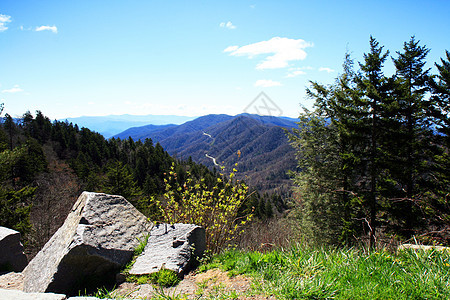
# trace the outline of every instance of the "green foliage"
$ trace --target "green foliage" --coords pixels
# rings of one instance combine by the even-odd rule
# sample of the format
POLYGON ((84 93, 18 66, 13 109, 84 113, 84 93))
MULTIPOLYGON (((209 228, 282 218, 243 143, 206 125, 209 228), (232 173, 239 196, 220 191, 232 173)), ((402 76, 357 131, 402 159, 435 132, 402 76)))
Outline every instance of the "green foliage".
POLYGON ((17 191, 8 188, 0 187, 0 226, 14 229, 18 231, 25 237, 30 231, 32 226, 30 220, 31 200, 34 196, 36 188, 25 187, 17 191))
POLYGON ((175 170, 175 165, 173 164, 165 181, 166 185, 165 202, 159 202, 162 214, 165 222, 174 223, 185 223, 201 225, 205 228, 206 234, 206 248, 213 253, 217 253, 222 250, 238 231, 240 226, 243 225, 252 218, 251 214, 241 217, 238 216, 239 209, 247 198, 248 187, 235 179, 236 168, 227 178, 218 177, 215 183, 212 187, 208 187, 204 178, 196 179, 188 170, 186 176, 186 180, 183 184, 178 182, 178 174, 175 170))
POLYGON ((112 162, 107 166, 106 177, 102 189, 105 193, 117 195, 121 195, 130 201, 135 198, 138 194, 136 184, 134 180, 133 176, 127 165, 125 165, 121 162, 112 162))
POLYGON ((159 286, 168 287, 173 286, 179 283, 180 279, 177 273, 171 270, 165 269, 161 269, 161 270, 155 273, 149 274, 151 275, 150 277, 152 282, 158 284, 159 286))
MULTIPOLYGON (((349 235, 353 234, 353 220, 359 213, 355 204, 361 200, 356 195, 349 193, 347 187, 349 179, 351 166, 357 164, 358 158, 351 154, 345 147, 344 137, 340 135, 338 126, 334 122, 330 124, 320 109, 316 111, 309 111, 305 109, 305 113, 300 116, 299 128, 292 131, 288 136, 292 145, 297 151, 297 156, 299 172, 294 175, 294 196, 297 202, 297 208, 293 213, 297 215, 301 232, 305 239, 318 244, 334 244, 347 241, 349 235)), ((314 91, 309 89, 309 94, 323 103, 334 101, 336 91, 320 85, 314 84, 314 91)))

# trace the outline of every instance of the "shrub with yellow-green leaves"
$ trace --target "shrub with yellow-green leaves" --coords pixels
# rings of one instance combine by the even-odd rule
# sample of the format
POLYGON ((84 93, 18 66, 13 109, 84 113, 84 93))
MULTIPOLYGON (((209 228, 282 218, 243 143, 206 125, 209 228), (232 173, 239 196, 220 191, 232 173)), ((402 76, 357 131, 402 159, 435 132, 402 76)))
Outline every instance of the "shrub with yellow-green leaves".
POLYGON ((248 187, 243 183, 236 179, 235 174, 238 170, 234 169, 228 176, 222 176, 217 178, 213 186, 208 187, 203 178, 197 180, 188 170, 185 182, 180 184, 173 164, 171 169, 164 181, 165 181, 166 191, 164 195, 166 201, 158 203, 166 222, 173 224, 176 223, 188 223, 204 226, 206 233, 206 248, 213 253, 217 253, 226 247, 232 238, 238 233, 241 226, 251 220, 252 214, 244 216, 239 216, 238 211, 248 197, 248 187))

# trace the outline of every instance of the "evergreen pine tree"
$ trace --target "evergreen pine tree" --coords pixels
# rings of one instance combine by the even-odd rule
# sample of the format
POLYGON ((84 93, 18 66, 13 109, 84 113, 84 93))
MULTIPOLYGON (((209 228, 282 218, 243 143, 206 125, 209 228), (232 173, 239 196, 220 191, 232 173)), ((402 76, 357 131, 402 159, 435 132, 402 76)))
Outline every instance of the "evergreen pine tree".
POLYGON ((365 195, 369 212, 369 221, 370 227, 369 242, 371 248, 375 242, 375 234, 378 226, 377 215, 379 208, 379 193, 378 188, 380 184, 380 180, 382 173, 383 151, 382 147, 385 133, 384 122, 385 113, 388 96, 388 89, 387 80, 383 73, 382 69, 385 61, 390 51, 383 52, 383 48, 376 39, 370 36, 370 52, 364 55, 364 63, 359 64, 362 73, 355 78, 361 95, 358 99, 358 111, 363 113, 363 122, 358 126, 357 131, 362 131, 362 137, 365 141, 360 161, 362 162, 366 170, 366 174, 362 174, 361 178, 366 185, 361 192, 365 195))
POLYGON ((404 200, 399 202, 399 208, 404 218, 404 222, 403 226, 407 235, 411 235, 413 233, 412 229, 416 226, 418 221, 418 214, 415 210, 414 202, 418 195, 427 184, 427 169, 429 169, 433 133, 431 129, 431 123, 430 112, 433 106, 431 102, 425 97, 428 91, 429 69, 424 68, 426 63, 425 59, 430 50, 423 46, 419 46, 420 41, 416 41, 414 36, 409 41, 404 43, 403 52, 397 52, 398 57, 393 59, 394 64, 396 68, 396 80, 395 93, 397 97, 398 109, 397 119, 401 122, 400 133, 398 137, 403 146, 398 148, 397 158, 400 163, 397 182, 404 192, 404 200))

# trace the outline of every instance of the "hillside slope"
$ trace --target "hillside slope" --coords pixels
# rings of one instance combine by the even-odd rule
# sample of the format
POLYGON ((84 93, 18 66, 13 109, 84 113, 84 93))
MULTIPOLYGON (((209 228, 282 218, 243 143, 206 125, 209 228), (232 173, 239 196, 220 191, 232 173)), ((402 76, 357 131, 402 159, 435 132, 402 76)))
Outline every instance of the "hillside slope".
POLYGON ((218 115, 207 115, 185 123, 181 125, 158 129, 142 127, 135 128, 131 131, 125 132, 115 136, 123 139, 130 137, 143 140, 150 137, 155 143, 159 142, 166 151, 177 158, 185 160, 191 157, 193 161, 203 164, 209 167, 219 169, 221 165, 230 171, 237 162, 238 176, 261 191, 275 192, 273 191, 286 192, 290 182, 286 172, 296 167, 293 147, 289 145, 284 128, 289 129, 297 126, 293 119, 243 114, 238 116, 218 115))

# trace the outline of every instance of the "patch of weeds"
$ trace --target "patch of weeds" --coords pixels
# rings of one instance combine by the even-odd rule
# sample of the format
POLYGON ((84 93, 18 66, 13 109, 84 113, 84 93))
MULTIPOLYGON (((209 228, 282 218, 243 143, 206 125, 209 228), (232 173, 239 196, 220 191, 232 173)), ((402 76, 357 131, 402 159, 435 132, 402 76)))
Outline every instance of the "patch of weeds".
MULTIPOLYGON (((186 300, 188 299, 186 295, 182 294, 177 294, 176 291, 173 291, 172 294, 166 293, 162 287, 158 287, 154 292, 154 294, 152 298, 150 299, 161 300, 186 300)), ((197 300, 202 296, 200 296, 195 299, 197 300)))
POLYGON ((100 288, 91 296, 101 299, 111 299, 116 298, 112 293, 113 290, 108 290, 107 288, 103 287, 101 288, 100 288))
POLYGON ((78 293, 78 297, 94 297, 100 299, 128 299, 128 297, 133 293, 131 292, 125 295, 117 295, 114 293, 115 287, 111 288, 103 287, 99 288, 95 291, 96 292, 89 293, 85 290, 83 294, 80 290, 78 293))
POLYGON ((231 299, 239 299, 239 297, 243 295, 235 291, 228 291, 226 290, 226 286, 222 284, 219 284, 217 285, 212 286, 208 292, 202 292, 204 293, 198 295, 199 298, 197 298, 198 300, 201 296, 202 299, 220 300, 231 299))
POLYGON ((149 274, 139 275, 127 275, 126 281, 130 282, 134 282, 138 284, 154 284, 163 287, 171 287, 177 285, 181 280, 177 273, 171 270, 166 269, 162 269, 157 272, 149 274))
POLYGON ((180 282, 180 279, 177 273, 171 270, 166 269, 162 269, 156 273, 151 274, 153 278, 152 279, 154 282, 155 280, 157 284, 161 286, 167 287, 174 286, 180 282))

